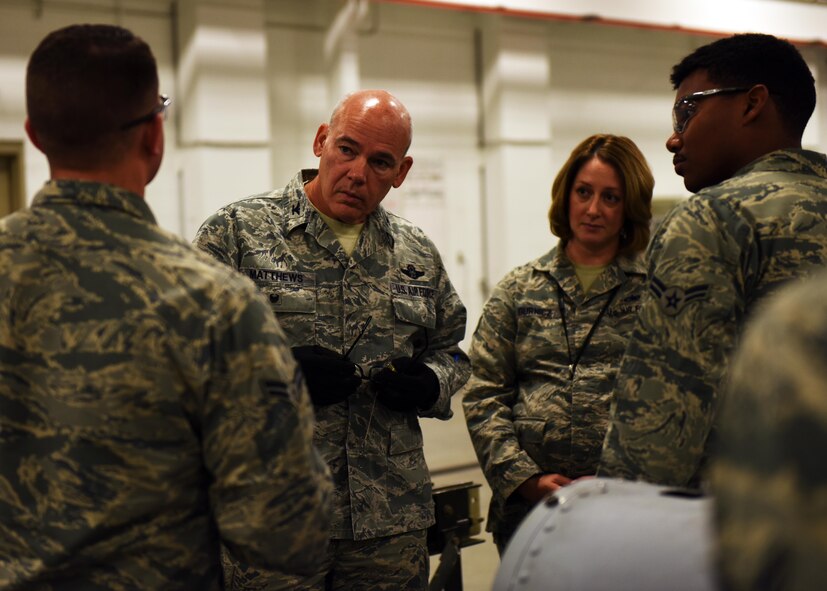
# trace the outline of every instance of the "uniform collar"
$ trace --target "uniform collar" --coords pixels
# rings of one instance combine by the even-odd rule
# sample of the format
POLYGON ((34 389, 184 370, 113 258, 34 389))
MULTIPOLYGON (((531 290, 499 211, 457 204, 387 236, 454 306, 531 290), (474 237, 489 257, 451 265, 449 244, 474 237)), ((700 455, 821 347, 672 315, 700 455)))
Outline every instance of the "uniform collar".
POLYGON ((762 171, 793 172, 827 178, 827 155, 810 150, 789 148, 770 152, 748 164, 735 173, 732 178, 742 176, 751 172, 762 171))
MULTIPOLYGON (((306 231, 314 236, 319 240, 322 233, 326 231, 333 233, 310 202, 304 189, 304 185, 318 175, 318 169, 303 169, 295 175, 286 188, 285 192, 287 199, 283 216, 285 229, 288 233, 301 226, 306 226, 306 231)), ((367 250, 371 252, 381 245, 393 243, 390 218, 386 210, 380 205, 366 220, 363 230, 364 238, 368 243, 367 250)), ((353 256, 357 256, 355 250, 353 256)))
POLYGON ((606 271, 597 278, 588 293, 584 296, 573 265, 566 255, 561 247, 557 246, 535 262, 535 269, 549 274, 558 284, 568 296, 578 301, 584 301, 603 294, 611 290, 626 281, 628 275, 645 275, 645 268, 640 257, 629 257, 621 255, 608 265, 606 271))
POLYGON ((32 208, 43 207, 65 204, 116 210, 157 225, 154 216, 144 198, 130 191, 113 185, 90 181, 60 179, 47 181, 32 201, 32 208))

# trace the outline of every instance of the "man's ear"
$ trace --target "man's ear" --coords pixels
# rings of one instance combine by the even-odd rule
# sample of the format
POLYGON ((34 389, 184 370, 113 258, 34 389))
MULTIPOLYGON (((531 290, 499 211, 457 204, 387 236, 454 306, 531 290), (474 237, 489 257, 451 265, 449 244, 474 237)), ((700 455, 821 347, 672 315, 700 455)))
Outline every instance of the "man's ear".
POLYGON ((746 105, 743 112, 743 119, 745 124, 749 124, 756 120, 767 107, 769 102, 770 96, 768 88, 763 84, 755 84, 746 94, 746 105))
POLYGON ((163 154, 164 150, 164 121, 163 114, 159 113, 149 122, 141 126, 141 146, 149 155, 156 156, 163 154))
POLYGON ((313 152, 316 157, 320 157, 322 153, 322 150, 328 137, 329 129, 329 124, 324 123, 319 126, 313 142, 313 152))
POLYGON ((33 127, 29 118, 27 117, 24 124, 24 127, 27 135, 32 144, 40 151, 45 153, 36 132, 33 127))
POLYGON ((403 159, 400 165, 399 170, 392 184, 393 188, 399 188, 405 179, 413 163, 412 157, 406 155, 403 159))

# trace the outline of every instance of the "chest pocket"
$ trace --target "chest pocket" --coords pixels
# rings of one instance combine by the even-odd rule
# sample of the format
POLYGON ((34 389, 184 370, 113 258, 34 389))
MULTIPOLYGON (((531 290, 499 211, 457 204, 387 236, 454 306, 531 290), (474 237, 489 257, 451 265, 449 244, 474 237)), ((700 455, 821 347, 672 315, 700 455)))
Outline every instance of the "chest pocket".
POLYGON ((314 344, 316 340, 315 328, 316 324, 316 290, 308 287, 304 287, 300 289, 293 289, 281 287, 271 288, 268 294, 270 300, 271 308, 275 314, 290 343, 294 346, 302 344, 314 344))
POLYGON ((423 337, 423 330, 432 331, 436 326, 436 314, 434 298, 432 293, 430 297, 403 297, 399 295, 394 295, 393 300, 394 326, 394 349, 402 353, 412 355, 414 351, 425 346, 425 341, 427 337, 423 337))
POLYGON ((436 317, 435 306, 433 300, 408 300, 395 298, 393 302, 394 314, 398 322, 410 323, 432 329, 436 327, 436 317))
POLYGON ((242 269, 256 284, 259 289, 269 300, 271 309, 277 317, 291 344, 313 344, 315 337, 314 327, 317 303, 315 273, 259 269, 242 269))
POLYGON ((315 314, 316 308, 316 300, 315 289, 304 287, 296 289, 287 287, 270 285, 264 286, 259 285, 259 287, 267 296, 270 302, 271 308, 275 314, 289 313, 304 314, 315 314))
POLYGON ((392 456, 420 449, 423 447, 423 437, 420 429, 417 424, 414 429, 407 425, 393 425, 390 430, 390 438, 388 455, 392 456))
POLYGON ((546 372, 549 363, 563 363, 568 364, 562 326, 559 311, 553 299, 540 305, 536 302, 518 302, 516 309, 516 332, 514 345, 522 369, 529 372, 536 371, 546 372))

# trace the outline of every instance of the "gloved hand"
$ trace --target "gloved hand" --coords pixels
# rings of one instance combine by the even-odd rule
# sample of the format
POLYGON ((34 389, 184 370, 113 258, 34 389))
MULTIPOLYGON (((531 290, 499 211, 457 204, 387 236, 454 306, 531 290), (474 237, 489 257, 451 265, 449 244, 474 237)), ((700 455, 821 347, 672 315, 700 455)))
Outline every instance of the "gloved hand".
POLYGON ((378 400, 388 408, 400 412, 407 412, 417 409, 424 410, 430 408, 438 400, 440 389, 439 381, 433 370, 423 363, 408 357, 401 357, 392 360, 388 365, 376 374, 372 381, 376 387, 378 400))
POLYGON ((361 382, 361 378, 356 373, 356 367, 354 363, 339 353, 317 345, 293 347, 292 352, 304 375, 312 402, 319 407, 333 404, 343 401, 356 391, 361 382))

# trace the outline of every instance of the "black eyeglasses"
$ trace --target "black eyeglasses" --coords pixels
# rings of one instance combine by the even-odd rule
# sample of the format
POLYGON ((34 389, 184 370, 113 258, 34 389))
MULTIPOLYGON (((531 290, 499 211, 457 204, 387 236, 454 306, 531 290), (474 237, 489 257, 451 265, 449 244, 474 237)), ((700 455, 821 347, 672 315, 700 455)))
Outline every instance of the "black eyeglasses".
POLYGON ((150 121, 159 113, 163 113, 165 118, 167 110, 173 99, 167 95, 159 94, 160 104, 154 108, 151 112, 145 115, 127 122, 120 127, 121 130, 126 130, 150 121))
POLYGON ((673 106, 672 115, 673 130, 677 133, 682 133, 690 119, 697 113, 697 100, 720 94, 729 93, 744 92, 750 90, 750 87, 727 87, 725 88, 716 88, 692 93, 680 98, 673 106))

